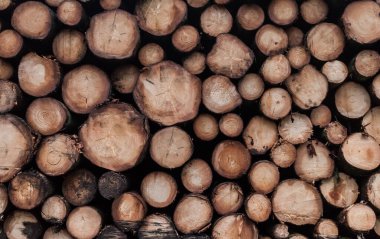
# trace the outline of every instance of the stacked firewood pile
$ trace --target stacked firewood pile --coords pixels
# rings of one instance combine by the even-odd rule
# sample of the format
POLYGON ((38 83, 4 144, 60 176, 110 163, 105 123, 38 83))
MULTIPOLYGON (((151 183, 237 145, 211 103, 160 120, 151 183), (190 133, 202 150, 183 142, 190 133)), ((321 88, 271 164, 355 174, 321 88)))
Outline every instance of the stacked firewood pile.
POLYGON ((270 0, 136 0, 56 0, 34 1, 0 0, 0 238, 19 239, 117 238, 166 239, 227 239, 380 238, 380 101, 380 1, 362 0, 270 0))

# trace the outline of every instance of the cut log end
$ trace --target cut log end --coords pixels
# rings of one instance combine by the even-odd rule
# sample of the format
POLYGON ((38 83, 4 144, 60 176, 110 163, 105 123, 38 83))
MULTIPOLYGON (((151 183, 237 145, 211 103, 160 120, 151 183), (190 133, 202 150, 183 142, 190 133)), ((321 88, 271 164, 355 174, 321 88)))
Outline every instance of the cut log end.
POLYGON ((242 206, 244 201, 244 197, 242 189, 238 184, 231 182, 225 182, 217 185, 213 190, 211 198, 212 203, 215 210, 219 215, 226 215, 237 212, 241 207, 242 206))

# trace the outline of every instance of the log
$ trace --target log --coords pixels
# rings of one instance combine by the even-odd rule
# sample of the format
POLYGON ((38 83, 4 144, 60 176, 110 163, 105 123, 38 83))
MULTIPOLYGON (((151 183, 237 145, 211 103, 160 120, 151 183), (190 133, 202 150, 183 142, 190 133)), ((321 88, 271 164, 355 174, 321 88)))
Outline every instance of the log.
POLYGON ((209 1, 210 0, 186 0, 187 4, 193 8, 200 8, 206 5, 209 1))
POLYGON ((317 189, 312 185, 300 180, 296 179, 289 179, 281 182, 277 187, 274 192, 272 196, 272 206, 274 214, 279 221, 284 222, 290 223, 296 225, 316 224, 323 213, 322 199, 317 189))
POLYGON ((217 36, 216 41, 211 50, 208 54, 206 60, 207 64, 211 71, 217 74, 221 74, 234 79, 243 77, 251 66, 253 62, 254 58, 254 53, 245 43, 235 36, 230 34, 221 34, 217 36))
POLYGON ((64 24, 70 26, 75 26, 80 24, 86 18, 84 10, 80 2, 75 0, 66 0, 59 4, 59 5, 57 9, 57 18, 64 24))
POLYGON ((92 53, 102 58, 109 59, 124 59, 132 56, 133 55, 140 40, 140 35, 138 26, 134 16, 123 10, 117 9, 115 10, 102 12, 91 17, 90 25, 86 33, 86 38, 88 46, 92 53))
POLYGON ((198 113, 198 109, 201 102, 201 83, 200 79, 186 71, 185 69, 171 61, 165 61, 143 69, 139 76, 134 92, 134 99, 140 110, 150 119, 166 126, 174 125, 174 124, 187 121, 195 118, 198 113))
POLYGON ((287 58, 282 54, 272 56, 268 57, 262 65, 261 68, 261 73, 265 81, 271 84, 279 84, 286 80, 290 75, 291 73, 291 66, 287 58))
POLYGON ((0 215, 4 215, 3 214, 7 208, 9 200, 8 197, 7 187, 3 184, 0 184, 0 215))
POLYGON ((138 68, 136 66, 127 64, 129 65, 122 65, 114 69, 114 70, 111 75, 111 81, 113 88, 117 91, 122 94, 127 94, 132 93, 134 88, 136 84, 140 73, 138 68))
POLYGON ((36 97, 40 97, 45 96, 52 92, 56 90, 60 82, 61 72, 60 74, 59 64, 54 60, 48 58, 44 56, 41 56, 34 52, 30 52, 22 57, 18 69, 18 77, 20 88, 26 93, 32 96, 36 97))
POLYGON ((98 236, 97 235, 97 239, 110 239, 108 238, 117 239, 127 239, 127 235, 125 234, 116 227, 112 225, 108 225, 102 228, 98 236))
POLYGON ((337 225, 334 221, 330 219, 326 219, 322 218, 315 226, 314 231, 314 237, 317 239, 334 239, 338 238, 339 234, 339 230, 337 225))
POLYGON ((224 182, 219 184, 214 187, 211 197, 212 205, 216 212, 220 215, 226 215, 234 213, 238 211, 242 207, 244 200, 244 195, 242 189, 238 184, 231 182, 224 182))
POLYGON ((0 176, 0 181, 1 183, 9 181, 12 178, 20 171, 24 165, 28 163, 32 155, 34 149, 38 142, 38 139, 34 133, 26 123, 20 118, 16 116, 9 114, 0 115, 0 125, 2 130, 0 132, 0 163, 1 167, 0 176))
POLYGON ((327 17, 329 11, 329 7, 328 6, 324 0, 305 0, 300 6, 300 12, 302 17, 304 21, 310 24, 317 24, 325 20, 327 17))
POLYGON ((346 227, 355 232, 367 232, 373 229, 375 225, 376 221, 376 216, 374 211, 368 206, 362 203, 357 203, 343 210, 338 216, 340 223, 344 224, 346 227))
POLYGON ((37 1, 26 1, 17 6, 13 12, 11 19, 11 24, 13 28, 23 36, 27 38, 33 39, 40 40, 47 38, 51 31, 54 24, 53 16, 53 12, 49 7, 42 3, 37 1))
POLYGON ((221 34, 230 32, 231 29, 233 25, 233 18, 230 12, 224 6, 213 4, 203 11, 200 17, 200 24, 202 31, 212 37, 216 37, 221 34))
POLYGON ((111 171, 109 171, 102 174, 98 181, 98 190, 101 196, 106 199, 109 200, 113 199, 118 197, 129 188, 130 183, 126 176, 120 173, 115 172, 111 171))
POLYGON ((179 202, 176 207, 174 211, 173 218, 174 223, 177 229, 184 234, 197 233, 201 232, 205 230, 210 227, 213 214, 213 209, 210 202, 205 196, 198 194, 188 194, 183 197, 179 202))
POLYGON ((288 225, 287 225, 283 223, 279 223, 274 225, 271 230, 271 233, 275 239, 287 239, 289 237, 290 233, 289 234, 289 229, 288 225))
POLYGON ((176 197, 177 193, 177 184, 174 178, 170 175, 166 173, 158 171, 156 171, 146 175, 142 180, 140 188, 141 194, 145 201, 151 206, 155 208, 164 208, 168 206, 173 203, 176 197))
POLYGON ((78 31, 70 29, 65 29, 60 32, 55 36, 53 41, 52 46, 53 53, 56 59, 61 63, 70 65, 75 64, 81 61, 85 56, 87 51, 87 47, 84 34, 78 31))
POLYGON ((213 177, 211 168, 206 161, 205 161, 201 159, 193 159, 188 162, 185 165, 182 169, 181 176, 181 180, 184 187, 189 191, 193 193, 201 193, 208 189, 211 185, 213 177))
POLYGON ((41 217, 46 221, 50 223, 57 224, 62 224, 65 220, 69 213, 70 209, 70 207, 67 201, 62 196, 58 195, 53 195, 45 200, 41 208, 41 217))
POLYGON ((251 221, 243 214, 239 214, 235 213, 235 214, 228 215, 220 218, 214 223, 212 230, 212 238, 224 239, 241 238, 249 238, 258 239, 259 234, 256 225, 251 221))
POLYGON ((73 238, 68 232, 66 229, 62 229, 56 226, 51 226, 53 227, 50 227, 44 232, 43 239, 73 239, 73 238))
POLYGON ((229 137, 237 137, 242 133, 244 125, 242 118, 238 115, 234 113, 227 113, 220 118, 219 123, 219 128, 221 132, 225 135, 229 137))
POLYGON ((329 83, 334 84, 340 84, 344 82, 347 79, 348 75, 348 69, 345 63, 341 61, 337 60, 333 60, 335 61, 329 61, 324 64, 321 70, 322 73, 326 76, 329 83))
POLYGON ((64 178, 62 185, 62 191, 63 195, 67 201, 71 204, 75 206, 83 206, 91 202, 95 197, 97 190, 97 180, 94 174, 90 171, 86 169, 78 169, 71 172, 64 178))
MULTIPOLYGON (((140 49, 138 53, 138 58, 140 62, 143 66, 150 66, 160 62, 165 58, 165 53, 162 47, 159 45, 155 43, 149 43, 140 48, 140 49)), ((138 79, 138 75, 137 73, 137 77, 138 79)))
POLYGON ((350 206, 355 203, 358 197, 359 193, 359 188, 357 183, 355 179, 344 173, 340 172, 330 178, 321 181, 320 188, 321 193, 326 201, 331 205, 338 208, 346 208, 350 206))
POLYGON ((296 147, 292 144, 284 140, 280 140, 271 148, 270 157, 274 164, 281 168, 289 168, 293 164, 296 159, 296 153, 297 155, 296 147))
POLYGON ((9 29, 0 32, 0 43, 2 46, 0 49, 0 57, 5 58, 11 58, 15 57, 19 54, 23 47, 24 42, 22 36, 21 38, 20 34, 13 30, 9 29))
POLYGON ((51 183, 46 176, 36 171, 26 171, 18 174, 9 182, 8 189, 8 194, 10 202, 15 206, 20 209, 30 210, 36 207, 42 203, 52 192, 53 188, 51 183))
POLYGON ((147 216, 146 216, 143 221, 141 226, 138 231, 138 238, 145 239, 176 239, 180 238, 171 219, 166 216, 167 215, 157 214, 151 214, 147 216))
POLYGON ((271 21, 279 25, 288 25, 295 21, 298 15, 298 6, 296 1, 294 0, 272 0, 269 5, 268 10, 268 15, 271 21))
POLYGON ((372 77, 375 76, 380 69, 380 55, 377 51, 371 50, 362 50, 357 54, 353 60, 352 67, 356 77, 356 79, 360 80, 364 80, 372 77))
POLYGON ((56 8, 64 1, 66 0, 45 0, 44 2, 51 7, 56 8))
POLYGON ((246 147, 238 141, 226 140, 219 143, 214 149, 212 156, 212 165, 214 170, 220 175, 228 179, 234 179, 242 177, 248 170, 251 163, 251 156, 248 151, 246 147))
POLYGON ((305 65, 309 64, 310 60, 310 54, 308 50, 304 47, 300 46, 295 46, 290 48, 287 54, 287 58, 291 67, 295 69, 302 69, 305 65))
POLYGON ((300 144, 304 143, 312 136, 313 132, 313 127, 310 119, 307 115, 298 113, 292 113, 287 116, 281 120, 278 126, 278 130, 279 134, 282 138, 290 143, 295 144, 300 144))
POLYGON ((292 26, 286 30, 286 32, 288 39, 288 43, 289 47, 292 47, 299 46, 303 45, 304 35, 305 34, 301 31, 302 30, 296 27, 292 26))
POLYGON ((112 217, 114 222, 122 231, 126 231, 135 230, 139 227, 141 222, 144 218, 147 212, 147 206, 143 198, 138 194, 134 192, 126 192, 121 195, 114 200, 112 204, 112 217))
POLYGON ((310 119, 313 125, 321 128, 324 128, 329 125, 330 121, 331 123, 332 114, 329 108, 325 105, 320 105, 312 110, 310 115, 310 119))
POLYGON ((42 231, 42 227, 40 223, 36 217, 32 213, 25 211, 19 210, 15 210, 9 214, 6 218, 3 225, 4 231, 8 239, 37 239, 41 237, 42 231))
POLYGON ((120 6, 122 2, 121 0, 100 0, 99 3, 101 7, 105 10, 114 10, 120 7, 120 6))
POLYGON ((20 106, 22 102, 22 94, 20 89, 16 83, 6 80, 0 80, 0 113, 6 113, 13 110, 18 108, 18 106, 20 106))
POLYGON ((173 33, 171 40, 173 45, 178 51, 185 52, 189 52, 195 49, 200 42, 200 36, 198 30, 194 27, 190 25, 184 25, 180 27, 173 33))
POLYGON ((286 33, 283 29, 270 24, 267 24, 261 27, 260 27, 255 36, 255 41, 256 45, 258 48, 264 55, 269 56, 276 55, 282 53, 288 46, 288 37, 286 33))
POLYGON ((265 160, 260 160, 253 164, 251 168, 248 173, 248 181, 255 192, 263 194, 268 194, 272 192, 276 187, 279 183, 280 179, 280 173, 277 166, 272 163, 272 162, 265 160))
POLYGON ((273 121, 261 116, 253 116, 250 120, 243 132, 243 138, 246 146, 251 154, 258 155, 264 154, 271 149, 278 139, 278 132, 276 124, 273 121), (260 125, 260 127, 256 126, 260 125))
POLYGON ((203 73, 206 67, 206 57, 203 53, 199 52, 193 52, 187 57, 183 60, 183 67, 189 72, 194 75, 197 75, 203 73))
POLYGON ((13 1, 11 0, 4 0, 0 1, 0 11, 4 11, 8 9, 13 5, 13 1))
POLYGON ((149 134, 149 129, 146 118, 130 105, 125 103, 113 103, 94 110, 89 116, 88 120, 83 124, 79 131, 79 136, 80 140, 83 145, 83 155, 94 164, 100 167, 119 172, 124 171, 133 167, 140 162, 142 153, 146 150, 149 134))
POLYGON ((88 206, 81 206, 83 207, 78 207, 71 211, 67 219, 66 223, 67 231, 74 237, 79 239, 94 238, 99 232, 101 228, 102 222, 102 218, 99 212, 95 208, 88 206))
POLYGON ((238 86, 238 91, 242 98, 245 100, 251 101, 259 99, 263 93, 265 88, 264 82, 260 76, 256 74, 252 73, 248 73, 239 81, 238 86))
POLYGON ((272 212, 271 202, 269 198, 263 194, 256 193, 252 193, 246 198, 245 203, 245 211, 248 217, 248 218, 257 223, 264 222, 268 220, 272 212))
POLYGON ((324 133, 328 141, 333 144, 337 144, 338 145, 343 143, 347 137, 347 128, 337 121, 332 121, 334 122, 329 123, 324 130, 324 133))
POLYGON ((174 169, 180 167, 188 161, 191 157, 193 153, 193 145, 192 141, 190 137, 185 131, 178 127, 174 126, 170 127, 164 128, 154 134, 150 142, 150 155, 153 160, 159 165, 164 168, 174 169))
POLYGON ((171 34, 177 27, 181 22, 185 20, 187 12, 187 6, 185 2, 181 0, 170 0, 163 2, 152 0, 143 0, 138 2, 135 9, 139 26, 143 30, 155 36, 163 36, 171 34))
POLYGON ((380 120, 380 107, 377 106, 369 110, 364 116, 362 120, 361 125, 365 133, 371 136, 380 144, 380 124, 379 126, 380 120))
POLYGON ((241 104, 242 100, 240 95, 237 90, 235 85, 231 82, 229 78, 221 75, 213 75, 203 81, 202 88, 202 102, 206 107, 209 110, 214 113, 220 114, 229 112, 233 110, 241 104))
POLYGON ((210 141, 216 138, 219 132, 218 123, 215 118, 215 117, 210 114, 199 114, 195 119, 193 123, 193 130, 196 136, 200 139, 204 141, 210 141))
POLYGON ((13 75, 14 72, 13 67, 11 64, 6 61, 2 59, 0 59, 0 80, 6 80, 4 81, 10 80, 13 75))
POLYGON ((380 185, 380 174, 378 173, 373 173, 366 181, 365 185, 362 190, 362 198, 369 202, 371 206, 375 208, 376 210, 380 210, 380 201, 378 189, 380 185))
POLYGON ((380 100, 380 74, 376 75, 378 76, 375 76, 371 84, 371 92, 374 96, 377 101, 380 100))
POLYGON ((263 114, 267 117, 271 119, 276 120, 283 118, 289 114, 292 108, 292 101, 291 97, 287 91, 281 88, 276 87, 274 88, 270 88, 265 91, 261 97, 260 102, 260 109, 263 114))
POLYGON ((258 29, 263 23, 265 18, 265 14, 263 10, 259 5, 250 3, 248 4, 244 4, 240 6, 236 15, 236 19, 240 27, 244 29, 245 30, 250 31, 258 29))

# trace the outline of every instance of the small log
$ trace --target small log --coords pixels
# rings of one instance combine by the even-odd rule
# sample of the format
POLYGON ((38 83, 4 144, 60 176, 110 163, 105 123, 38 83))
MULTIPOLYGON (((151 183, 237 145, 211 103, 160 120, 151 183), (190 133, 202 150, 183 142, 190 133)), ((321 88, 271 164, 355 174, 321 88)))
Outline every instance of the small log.
POLYGON ((187 4, 193 8, 200 8, 205 6, 209 1, 210 0, 186 0, 187 4))
POLYGON ((271 234, 273 235, 274 239, 287 239, 289 237, 290 233, 289 234, 289 229, 288 225, 287 225, 283 223, 278 223, 280 224, 275 224, 271 229, 271 234))
POLYGON ((280 123, 278 126, 278 131, 280 136, 284 139, 290 143, 295 144, 300 144, 304 143, 312 136, 313 132, 313 126, 309 117, 306 115, 298 113, 291 113, 280 121, 280 123))
POLYGON ((52 135, 62 130, 69 123, 70 119, 70 114, 68 110, 64 104, 57 100, 49 97, 35 99, 28 107, 25 116, 28 123, 34 130, 42 135, 52 135))
POLYGON ((22 100, 22 94, 20 89, 16 83, 6 80, 0 80, 0 113, 6 113, 15 109, 21 104, 22 100))
POLYGON ((9 200, 8 197, 7 187, 3 184, 0 184, 0 215, 4 215, 3 214, 7 208, 9 200))
POLYGON ((204 113, 199 115, 195 119, 193 123, 193 130, 196 136, 200 139, 204 141, 210 141, 216 138, 219 132, 218 124, 214 116, 204 113))
POLYGON ((373 1, 356 1, 347 5, 341 17, 343 22, 344 28, 347 38, 351 39, 361 44, 374 43, 380 39, 380 17, 379 19, 380 8, 379 4, 373 1))
POLYGON ((41 217, 46 221, 50 223, 53 223, 62 224, 68 215, 70 210, 70 207, 67 201, 62 196, 58 195, 54 195, 46 199, 43 204, 41 210, 41 217))
POLYGON ((301 46, 295 46, 290 48, 287 54, 287 58, 290 64, 290 66, 294 68, 295 69, 302 69, 305 65, 309 64, 310 60, 310 54, 306 48, 301 46))
POLYGON ((274 192, 272 196, 272 205, 273 211, 277 219, 282 222, 287 222, 296 225, 316 224, 323 213, 323 207, 322 200, 318 191, 314 186, 303 181, 296 179, 289 179, 281 182, 278 186, 274 192))
POLYGON ((330 143, 339 145, 343 143, 347 137, 347 128, 341 124, 337 121, 332 121, 334 122, 329 123, 324 130, 324 132, 325 136, 330 143))
POLYGON ((328 6, 324 0, 306 0, 305 2, 304 0, 300 6, 300 12, 302 17, 304 21, 310 24, 317 24, 325 20, 327 17, 329 9, 328 6))
POLYGON ((335 61, 330 61, 325 63, 322 68, 321 71, 327 78, 328 82, 334 84, 339 84, 343 82, 347 79, 348 75, 348 69, 345 63, 341 61, 337 60, 333 60, 335 61))
POLYGON ((214 0, 215 3, 221 5, 225 5, 233 1, 234 0, 214 0))
POLYGON ((325 76, 317 70, 313 65, 307 65, 302 68, 300 72, 290 76, 285 82, 286 87, 293 98, 293 102, 302 109, 308 109, 319 106, 326 97, 328 90, 328 82, 325 76))
POLYGON ((257 223, 264 222, 268 220, 270 216, 272 211, 271 202, 270 200, 266 195, 257 193, 252 193, 246 198, 245 203, 245 211, 248 217, 249 218, 253 221, 257 223))
POLYGON ((187 57, 183 60, 183 67, 192 74, 197 75, 203 73, 206 67, 206 55, 200 52, 193 52, 187 57))
POLYGON ((263 114, 267 117, 271 119, 276 120, 283 118, 289 114, 291 110, 292 106, 292 101, 291 97, 287 91, 281 88, 270 88, 265 91, 260 100, 260 109, 263 114))
POLYGON ((248 73, 239 81, 238 86, 238 91, 243 99, 251 101, 259 99, 263 93, 265 89, 264 81, 262 79, 258 74, 250 73, 248 73))
POLYGON ((103 227, 97 237, 97 239, 127 239, 127 235, 123 233, 123 232, 113 225, 105 225, 107 226, 103 227))
POLYGON ((194 27, 190 25, 184 25, 180 27, 173 33, 171 40, 174 47, 178 50, 182 52, 189 52, 196 48, 196 47, 200 42, 200 36, 198 30, 194 27))
POLYGON ((357 183, 355 179, 348 175, 340 172, 330 178, 321 181, 320 188, 321 193, 326 201, 331 205, 338 208, 345 208, 350 206, 355 203, 358 197, 359 193, 359 188, 357 183))
POLYGON ((288 43, 289 47, 292 47, 299 46, 303 45, 304 37, 304 33, 301 31, 302 30, 296 27, 292 26, 286 30, 287 37, 288 35, 288 43))
POLYGON ((193 145, 192 141, 190 137, 185 131, 178 127, 174 126, 170 127, 167 127, 160 130, 154 134, 150 142, 150 156, 156 163, 162 167, 171 169, 180 167, 184 164, 191 158, 193 151, 193 145))
POLYGON ((248 173, 248 181, 255 192, 263 194, 268 194, 272 192, 280 182, 280 173, 277 166, 272 163, 272 162, 265 160, 260 160, 252 165, 252 166, 248 173))
POLYGON ((201 193, 208 189, 211 185, 213 177, 212 171, 210 166, 209 166, 207 162, 201 159, 194 159, 190 161, 182 168, 181 176, 181 180, 184 187, 189 191, 193 193, 201 193))
POLYGON ((12 77, 14 72, 13 67, 11 64, 6 61, 2 59, 0 59, 0 80, 10 80, 12 77))
POLYGON ((64 178, 62 185, 62 191, 63 195, 67 201, 71 204, 75 206, 83 206, 91 202, 95 197, 97 190, 97 180, 93 173, 86 169, 78 169, 71 172, 64 178))
POLYGON ((380 100, 380 74, 376 75, 378 76, 375 76, 371 84, 371 92, 374 96, 377 99, 375 100, 380 100))
POLYGON ((39 147, 36 157, 36 163, 39 169, 45 174, 51 176, 56 176, 65 174, 76 165, 79 160, 80 149, 81 147, 76 136, 75 135, 59 134, 54 135, 44 139, 39 147))
POLYGON ((10 202, 15 206, 20 209, 30 210, 36 207, 42 203, 52 192, 53 188, 51 182, 42 174, 36 171, 26 171, 18 174, 11 180, 8 186, 8 194, 10 202))
POLYGON ((64 1, 66 0, 45 0, 44 2, 51 7, 56 8, 64 1))
POLYGON ((1 0, 0 3, 0 11, 4 11, 8 9, 13 5, 13 1, 11 0, 1 0))
POLYGON ((380 69, 380 55, 377 51, 373 50, 362 50, 357 54, 353 60, 352 67, 357 79, 360 80, 365 80, 372 77, 376 75, 380 69))
POLYGON ((50 33, 54 23, 52 10, 42 2, 34 1, 26 1, 17 6, 13 12, 11 20, 11 24, 13 28, 23 36, 27 38, 41 40, 47 38, 50 33))
POLYGON ((235 36, 230 34, 221 34, 217 36, 216 41, 211 50, 208 54, 206 60, 207 64, 211 71, 217 74, 221 74, 234 79, 238 78, 243 77, 251 66, 253 62, 254 58, 254 53, 245 43, 235 36))
POLYGON ((112 217, 114 222, 122 231, 126 231, 135 230, 139 227, 141 222, 144 218, 147 212, 147 206, 145 202, 142 197, 138 194, 133 192, 126 192, 121 195, 114 200, 112 204, 112 217))
POLYGON ((374 211, 368 206, 362 203, 357 203, 341 211, 341 212, 338 217, 339 221, 346 226, 346 227, 354 232, 361 233, 369 232, 371 230, 375 227, 376 219, 376 215, 374 211))
POLYGON ((321 128, 325 128, 331 122, 332 116, 330 109, 326 106, 324 105, 320 105, 312 110, 310 115, 310 119, 313 125, 321 128))
POLYGON ((278 54, 278 55, 271 56, 267 58, 266 59, 262 65, 260 70, 264 80, 270 83, 271 84, 279 84, 281 83, 289 77, 291 73, 291 66, 287 58, 282 54, 278 54))
POLYGON ((136 66, 132 65, 122 65, 116 68, 115 68, 111 75, 111 82, 114 89, 120 93, 125 94, 127 94, 132 93, 135 86, 137 82, 140 72, 138 68, 136 66))
POLYGON ((298 6, 296 1, 294 0, 271 0, 271 1, 268 8, 268 15, 272 22, 273 22, 279 25, 288 25, 295 21, 298 15, 298 6))
POLYGON ((371 136, 357 132, 359 133, 354 133, 348 136, 342 144, 341 149, 342 159, 345 164, 350 168, 354 169, 357 174, 366 173, 377 168, 380 164, 380 146, 375 139, 371 136))
POLYGON ((159 214, 151 214, 144 218, 144 219, 141 226, 138 231, 138 238, 143 239, 179 239, 179 236, 171 219, 165 215, 159 214))
POLYGON ((95 208, 88 206, 81 206, 83 207, 78 207, 71 211, 67 219, 66 223, 67 231, 74 237, 79 239, 94 238, 99 232, 101 228, 102 224, 102 218, 99 212, 95 208))
POLYGON ((155 43, 149 43, 140 48, 140 49, 138 53, 138 58, 140 62, 143 66, 150 66, 160 62, 165 58, 165 53, 162 47, 159 45, 155 43))
POLYGON ((57 11, 57 18, 64 24, 70 26, 75 26, 79 24, 84 21, 85 17, 86 18, 84 10, 81 4, 81 3, 76 0, 65 0, 58 6, 57 11))
POLYGON ((250 31, 258 29, 263 23, 265 18, 265 14, 262 8, 258 5, 250 3, 251 4, 244 4, 239 7, 236 17, 237 21, 241 28, 245 30, 250 31))
POLYGON ((83 155, 94 164, 100 167, 119 172, 124 171, 133 167, 140 162, 142 153, 146 150, 149 134, 149 129, 146 118, 130 105, 125 103, 114 103, 102 107, 95 110, 89 115, 89 119, 81 126, 79 133, 79 137, 83 146, 83 155))
POLYGON ((368 179, 363 189, 362 190, 362 198, 363 198, 371 204, 375 209, 380 210, 380 200, 379 196, 380 196, 378 188, 380 187, 380 173, 373 173, 368 179))
POLYGON ((270 157, 274 164, 281 168, 288 168, 293 164, 296 159, 296 147, 292 144, 284 140, 280 139, 271 149, 270 157))
POLYGON ((120 7, 120 6, 122 2, 121 0, 100 0, 99 3, 101 7, 105 10, 114 10, 120 7))
POLYGON ((243 132, 243 138, 246 145, 251 154, 258 155, 264 154, 271 149, 278 139, 278 133, 277 126, 273 121, 261 116, 254 116, 249 122, 243 132), (260 127, 256 126, 260 125, 260 127))
POLYGON ((344 49, 345 43, 344 33, 337 25, 330 23, 320 23, 311 29, 307 34, 306 42, 312 56, 321 61, 329 61, 334 60, 340 56, 344 49))
POLYGON ((53 227, 50 227, 44 232, 43 239, 74 239, 68 232, 65 228, 62 229, 56 226, 51 226, 53 227))
POLYGON ((380 219, 378 218, 377 218, 374 229, 375 234, 378 236, 380 236, 380 219))
POLYGON ((214 170, 220 175, 228 179, 234 179, 242 177, 248 170, 251 163, 251 156, 249 152, 245 146, 238 141, 226 140, 219 143, 215 148, 212 155, 212 165, 214 170))
POLYGON ((89 49, 97 56, 107 59, 123 59, 133 56, 140 39, 140 35, 138 26, 135 17, 129 13, 123 10, 117 9, 117 10, 101 12, 91 17, 90 26, 86 32, 86 37, 89 49))
POLYGON ((21 119, 16 116, 9 114, 0 115, 0 128, 1 126, 0 135, 0 163, 1 167, 0 174, 0 182, 7 182, 12 178, 20 171, 23 166, 29 162, 38 140, 33 133, 29 126, 21 119))
POLYGON ((201 100, 201 82, 199 78, 191 74, 182 67, 171 61, 163 61, 163 62, 144 68, 140 74, 135 88, 133 93, 135 102, 143 113, 152 120, 167 126, 190 120, 196 117, 201 100))
POLYGON ((60 82, 60 77, 61 77, 59 65, 56 61, 43 56, 41 56, 33 52, 26 54, 21 60, 18 69, 18 77, 20 88, 26 93, 32 96, 36 97, 40 97, 45 96, 54 91, 58 86, 60 82))
POLYGON ((270 24, 267 24, 261 27, 260 27, 255 36, 255 41, 256 45, 258 48, 264 55, 269 56, 276 55, 282 53, 288 46, 288 37, 286 33, 283 29, 270 24))
POLYGON ((151 206, 157 208, 163 208, 168 206, 173 203, 176 197, 177 193, 177 184, 174 178, 168 174, 163 172, 156 171, 148 174, 144 177, 141 183, 140 189, 142 196, 147 203, 151 206))
POLYGON ((219 121, 219 127, 221 132, 225 135, 229 137, 237 137, 242 133, 244 125, 244 123, 241 117, 238 115, 234 113, 229 113, 222 116, 219 121))
POLYGON ((224 239, 247 238, 258 238, 259 234, 258 230, 255 224, 251 221, 243 214, 234 213, 230 215, 224 216, 218 219, 214 224, 212 230, 212 238, 224 239))
POLYGON ((206 107, 209 111, 219 114, 226 113, 232 111, 242 103, 241 97, 237 90, 235 85, 231 82, 229 78, 221 75, 213 75, 208 78, 203 82, 202 87, 202 102, 206 107))
POLYGON ((42 227, 40 223, 36 217, 32 213, 25 211, 15 210, 9 214, 6 218, 3 225, 4 231, 8 239, 39 239, 42 233, 42 227))
POLYGON ((204 231, 210 227, 213 214, 213 209, 207 197, 199 194, 188 194, 183 197, 178 203, 174 211, 173 218, 174 223, 177 229, 181 232, 185 234, 198 233, 204 231))
POLYGON ((334 221, 330 219, 326 219, 322 218, 315 226, 314 231, 314 238, 319 239, 334 239, 338 238, 339 234, 339 230, 337 225, 334 221))
POLYGON ((294 233, 290 235, 289 238, 290 239, 307 239, 309 238, 301 234, 297 233, 294 233))
POLYGON ((237 212, 243 204, 244 200, 244 195, 241 187, 237 183, 231 182, 225 182, 217 185, 213 190, 211 197, 212 205, 216 212, 220 215, 226 215, 237 212))
POLYGON ((12 58, 18 55, 22 49, 23 47, 24 42, 22 37, 16 31, 9 29, 0 32, 0 45, 2 46, 0 49, 0 57, 5 58, 12 58))
POLYGON ((295 173, 302 179, 307 182, 313 183, 322 179, 330 178, 333 174, 335 165, 333 160, 330 156, 331 152, 324 144, 316 140, 312 140, 300 145, 297 149, 297 156, 294 165, 295 173))
POLYGON ((365 115, 362 120, 362 122, 361 124, 363 128, 364 132, 371 136, 380 144, 380 107, 377 106, 369 110, 365 115))
POLYGON ((233 18, 230 12, 224 6, 213 4, 203 11, 200 17, 200 24, 202 31, 212 37, 216 37, 221 34, 230 32, 231 29, 233 25, 233 18))
POLYGON ((123 175, 123 174, 111 171, 109 171, 102 174, 98 181, 98 189, 101 196, 106 199, 109 200, 113 199, 120 196, 121 194, 127 190, 129 186, 129 182, 126 176, 123 175))
POLYGON ((185 2, 181 0, 168 0, 164 2, 157 1, 153 0, 143 0, 138 2, 135 9, 139 26, 143 30, 153 35, 158 36, 163 36, 171 34, 177 27, 186 17, 187 13, 187 6, 185 2))
POLYGON ((78 31, 70 29, 65 29, 67 30, 63 30, 56 35, 53 41, 52 46, 53 53, 56 59, 61 63, 70 65, 75 64, 79 62, 84 58, 87 51, 87 47, 84 34, 78 31))

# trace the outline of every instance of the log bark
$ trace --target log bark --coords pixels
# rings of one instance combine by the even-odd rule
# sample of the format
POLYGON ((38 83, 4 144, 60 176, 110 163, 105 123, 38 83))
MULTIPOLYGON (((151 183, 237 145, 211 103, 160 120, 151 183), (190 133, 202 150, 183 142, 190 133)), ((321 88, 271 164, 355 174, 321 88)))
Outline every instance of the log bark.
POLYGON ((118 197, 130 187, 130 183, 128 179, 124 174, 118 173, 111 171, 109 171, 102 174, 98 181, 98 188, 100 195, 106 199, 110 200, 118 197))
POLYGON ((138 231, 138 237, 142 239, 176 239, 180 238, 171 219, 165 215, 159 214, 151 214, 144 218, 144 219, 141 226, 138 231))
POLYGON ((108 238, 117 239, 127 239, 127 235, 125 234, 116 227, 112 225, 107 225, 102 229, 97 237, 97 239, 110 239, 108 238))

